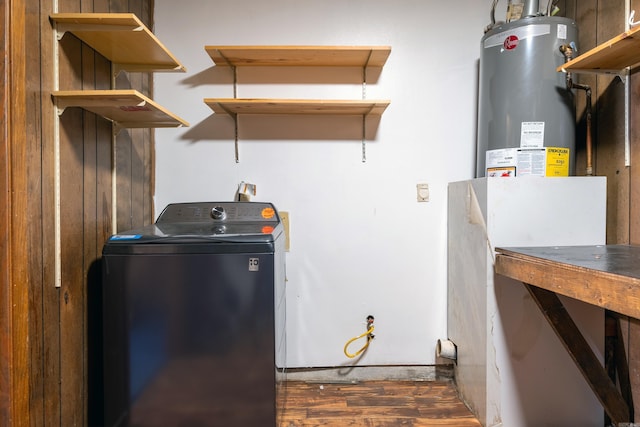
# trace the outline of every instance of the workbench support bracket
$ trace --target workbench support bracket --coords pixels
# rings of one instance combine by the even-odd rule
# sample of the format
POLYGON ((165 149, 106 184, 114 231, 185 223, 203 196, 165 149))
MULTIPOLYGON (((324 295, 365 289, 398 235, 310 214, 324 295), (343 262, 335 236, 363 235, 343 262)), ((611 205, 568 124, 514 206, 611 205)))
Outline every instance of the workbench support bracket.
POLYGON ((606 371, 583 336, 557 295, 553 292, 525 283, 527 289, 578 368, 602 405, 605 411, 610 418, 614 425, 631 422, 629 407, 616 387, 608 376, 606 371))

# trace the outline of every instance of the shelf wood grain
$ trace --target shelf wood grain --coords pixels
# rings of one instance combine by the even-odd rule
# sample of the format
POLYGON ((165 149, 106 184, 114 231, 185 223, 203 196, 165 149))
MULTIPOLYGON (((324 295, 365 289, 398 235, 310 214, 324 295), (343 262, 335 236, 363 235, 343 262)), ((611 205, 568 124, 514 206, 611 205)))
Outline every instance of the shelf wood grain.
POLYGON ((227 98, 208 98, 203 101, 216 113, 233 115, 240 114, 315 114, 338 115, 381 115, 391 102, 387 100, 351 100, 279 99, 249 99, 227 98))
POLYGON ((391 51, 390 46, 213 46, 204 46, 206 51, 217 66, 233 66, 237 67, 256 66, 342 66, 365 67, 383 67, 391 51))
POLYGON ((51 20, 55 23, 59 39, 63 37, 66 32, 70 32, 114 64, 118 70, 133 71, 176 71, 185 72, 185 68, 142 22, 135 14, 129 13, 57 13, 50 16, 51 20))
POLYGON ((601 44, 557 68, 557 71, 572 72, 579 73, 584 72, 610 74, 621 74, 628 66, 632 69, 640 66, 640 26, 636 27, 617 36, 601 44))
POLYGON ((61 115, 66 108, 73 107, 79 107, 108 119, 123 128, 174 127, 189 126, 188 122, 175 115, 136 90, 77 90, 73 91, 56 91, 51 94, 61 115))

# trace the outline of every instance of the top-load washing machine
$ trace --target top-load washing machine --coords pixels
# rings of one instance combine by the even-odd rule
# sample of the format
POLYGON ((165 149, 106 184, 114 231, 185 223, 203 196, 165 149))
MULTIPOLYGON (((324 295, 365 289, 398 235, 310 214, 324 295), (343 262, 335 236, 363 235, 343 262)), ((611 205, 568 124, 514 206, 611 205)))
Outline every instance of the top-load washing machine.
POLYGON ((105 426, 267 426, 276 424, 276 367, 284 364, 284 293, 285 275, 284 232, 278 213, 272 204, 256 202, 206 202, 172 204, 166 207, 153 225, 113 235, 104 246, 102 262, 103 400, 100 409, 105 426))

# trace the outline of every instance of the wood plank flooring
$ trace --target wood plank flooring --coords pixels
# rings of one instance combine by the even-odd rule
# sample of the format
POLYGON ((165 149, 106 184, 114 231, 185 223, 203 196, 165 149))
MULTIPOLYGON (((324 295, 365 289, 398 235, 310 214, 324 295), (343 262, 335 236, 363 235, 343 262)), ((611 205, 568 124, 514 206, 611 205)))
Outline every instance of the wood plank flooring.
POLYGON ((480 427, 482 426, 459 398, 454 384, 449 381, 395 381, 369 381, 358 383, 312 383, 292 381, 284 382, 278 393, 278 427, 321 426, 350 427, 433 426, 480 427))

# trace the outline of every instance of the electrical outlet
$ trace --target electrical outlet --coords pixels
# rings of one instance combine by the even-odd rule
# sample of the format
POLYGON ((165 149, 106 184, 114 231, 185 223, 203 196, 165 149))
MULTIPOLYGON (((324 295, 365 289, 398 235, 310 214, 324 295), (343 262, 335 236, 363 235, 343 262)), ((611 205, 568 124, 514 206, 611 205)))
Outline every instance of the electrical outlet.
POLYGON ((420 202, 428 202, 430 194, 429 193, 429 185, 426 183, 418 183, 417 186, 417 201, 420 202))

